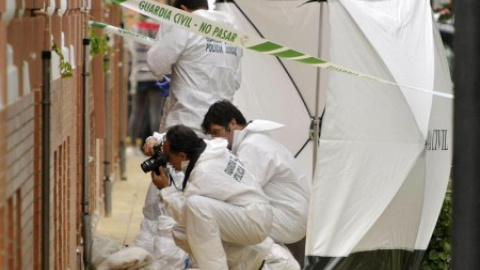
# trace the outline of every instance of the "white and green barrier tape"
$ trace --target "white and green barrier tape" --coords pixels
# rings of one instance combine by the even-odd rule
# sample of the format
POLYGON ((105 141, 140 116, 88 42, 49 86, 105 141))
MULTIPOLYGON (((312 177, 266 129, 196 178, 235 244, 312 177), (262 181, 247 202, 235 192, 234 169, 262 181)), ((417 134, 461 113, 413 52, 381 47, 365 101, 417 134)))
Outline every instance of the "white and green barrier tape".
POLYGON ((145 35, 140 34, 135 32, 110 25, 94 21, 89 21, 89 24, 92 26, 98 27, 110 33, 115 34, 134 41, 137 42, 141 43, 145 45, 152 46, 155 40, 145 35))
POLYGON ((210 38, 239 46, 240 47, 254 51, 292 60, 338 72, 349 74, 355 76, 369 78, 386 84, 403 87, 431 94, 448 98, 453 98, 452 94, 428 90, 416 87, 408 86, 399 84, 343 67, 327 61, 289 48, 280 44, 255 36, 244 33, 225 25, 215 22, 185 11, 160 3, 149 0, 112 0, 112 2, 164 23, 170 24, 204 36, 210 38))

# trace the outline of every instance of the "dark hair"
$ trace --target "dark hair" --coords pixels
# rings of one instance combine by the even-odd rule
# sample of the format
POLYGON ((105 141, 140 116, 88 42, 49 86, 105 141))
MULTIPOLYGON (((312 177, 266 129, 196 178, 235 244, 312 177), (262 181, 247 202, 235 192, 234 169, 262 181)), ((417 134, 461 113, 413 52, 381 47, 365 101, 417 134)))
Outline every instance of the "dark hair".
POLYGON ((177 153, 182 152, 186 153, 190 160, 197 150, 199 146, 203 143, 203 139, 199 138, 194 131, 190 128, 186 126, 182 125, 175 125, 168 129, 167 134, 166 132, 166 137, 169 142, 170 149, 173 153, 177 153))
POLYGON ((174 7, 181 9, 181 5, 183 5, 189 9, 192 10, 196 10, 204 8, 204 9, 208 9, 208 1, 206 0, 175 0, 174 3, 174 7))
POLYGON ((211 124, 214 124, 222 126, 227 130, 229 130, 229 122, 234 118, 237 124, 245 126, 247 122, 245 118, 238 108, 233 105, 230 101, 226 100, 222 100, 216 102, 210 106, 207 112, 204 117, 202 124, 202 128, 205 133, 209 133, 211 124))

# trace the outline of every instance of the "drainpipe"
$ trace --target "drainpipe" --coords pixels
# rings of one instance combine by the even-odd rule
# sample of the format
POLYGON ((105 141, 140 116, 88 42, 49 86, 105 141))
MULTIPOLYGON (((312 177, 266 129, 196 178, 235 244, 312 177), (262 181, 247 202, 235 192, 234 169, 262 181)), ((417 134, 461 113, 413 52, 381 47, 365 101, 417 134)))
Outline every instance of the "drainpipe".
POLYGON ((51 51, 46 51, 42 51, 43 71, 43 82, 42 93, 43 97, 42 106, 42 170, 42 192, 41 190, 42 198, 42 269, 49 270, 50 248, 50 165, 50 108, 51 104, 50 99, 50 88, 51 66, 51 51))
POLYGON ((83 133, 83 141, 84 145, 83 158, 83 182, 82 187, 83 191, 82 206, 82 233, 84 250, 83 251, 84 269, 90 269, 91 255, 91 250, 93 242, 92 231, 92 218, 89 212, 89 194, 90 164, 90 123, 88 97, 89 97, 90 73, 90 40, 87 38, 83 38, 83 46, 84 62, 82 74, 83 84, 83 124, 84 128, 83 133))
POLYGON ((44 50, 42 52, 42 106, 42 156, 41 160, 42 166, 41 173, 41 193, 42 203, 41 207, 42 211, 41 224, 41 256, 42 254, 41 264, 42 270, 50 270, 50 110, 51 102, 50 98, 51 62, 51 46, 50 15, 45 12, 36 9, 33 14, 36 15, 45 16, 46 21, 44 50))
MULTIPOLYGON (((125 119, 126 111, 127 106, 124 106, 125 101, 127 96, 125 84, 120 81, 120 120, 119 118, 120 124, 120 165, 120 172, 121 180, 127 180, 125 173, 126 171, 126 148, 124 132, 126 129, 126 124, 127 120, 125 119)), ((119 69, 120 77, 123 81, 123 77, 125 70, 125 63, 124 63, 126 44, 122 38, 122 46, 120 52, 120 58, 119 69)), ((123 22, 121 24, 121 28, 125 28, 123 22)))
POLYGON ((111 119, 110 96, 110 77, 111 79, 110 59, 109 52, 104 55, 105 84, 104 86, 105 88, 105 126, 104 155, 104 170, 105 178, 104 183, 105 197, 105 216, 111 216, 112 206, 112 182, 109 177, 109 167, 110 163, 109 159, 110 153, 111 133, 110 124, 111 119))

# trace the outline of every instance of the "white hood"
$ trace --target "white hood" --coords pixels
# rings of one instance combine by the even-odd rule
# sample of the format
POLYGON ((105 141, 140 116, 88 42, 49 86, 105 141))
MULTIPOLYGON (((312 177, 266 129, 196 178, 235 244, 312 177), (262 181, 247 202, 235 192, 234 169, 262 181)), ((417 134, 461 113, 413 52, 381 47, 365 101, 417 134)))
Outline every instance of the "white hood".
POLYGON ((214 158, 224 154, 225 149, 227 148, 228 142, 226 139, 222 138, 215 138, 209 141, 205 140, 207 144, 207 146, 205 150, 200 156, 198 160, 199 163, 202 160, 206 160, 214 158))
POLYGON ((283 127, 284 125, 273 121, 265 120, 253 120, 242 130, 234 131, 234 133, 232 145, 232 153, 236 153, 240 144, 240 143, 248 134, 253 133, 268 133, 272 131, 283 127))

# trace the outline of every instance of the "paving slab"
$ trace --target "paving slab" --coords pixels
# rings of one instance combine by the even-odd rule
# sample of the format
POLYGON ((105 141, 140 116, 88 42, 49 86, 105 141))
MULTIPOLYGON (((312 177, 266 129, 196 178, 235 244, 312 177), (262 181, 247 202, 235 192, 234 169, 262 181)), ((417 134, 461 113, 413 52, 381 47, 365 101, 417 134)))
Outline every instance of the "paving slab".
POLYGON ((140 164, 147 159, 138 149, 128 148, 126 152, 126 180, 115 179, 113 183, 112 192, 112 212, 110 217, 100 217, 95 230, 95 235, 103 235, 115 240, 118 244, 123 245, 133 246, 135 242, 135 237, 140 228, 140 223, 143 217, 142 209, 150 181, 150 174, 145 174, 141 169, 140 164))

